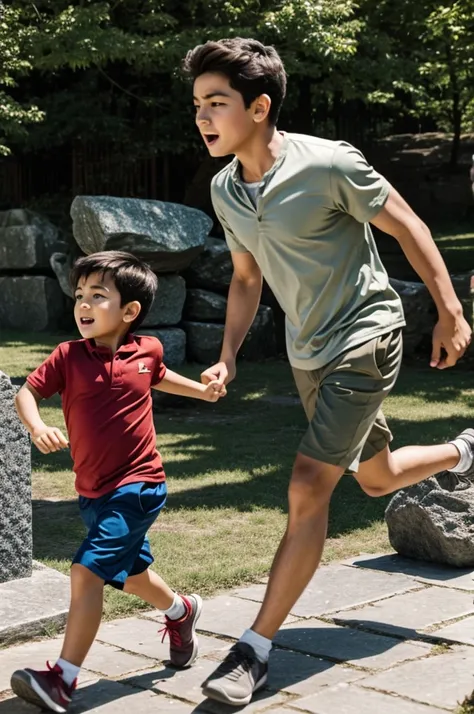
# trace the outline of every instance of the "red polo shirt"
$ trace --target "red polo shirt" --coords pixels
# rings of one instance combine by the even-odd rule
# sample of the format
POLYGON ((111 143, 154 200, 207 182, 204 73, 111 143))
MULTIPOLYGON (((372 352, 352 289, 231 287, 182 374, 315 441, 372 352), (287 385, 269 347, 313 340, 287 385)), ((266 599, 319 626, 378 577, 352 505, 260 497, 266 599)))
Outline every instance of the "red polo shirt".
POLYGON ((112 357, 111 349, 96 346, 93 340, 80 339, 59 344, 47 360, 27 378, 28 383, 44 398, 60 393, 68 433, 76 478, 75 486, 78 493, 86 497, 97 498, 125 484, 139 481, 162 482, 165 478, 161 457, 156 447, 156 434, 153 422, 151 388, 162 380, 166 372, 161 344, 155 337, 129 335, 127 340, 112 357))

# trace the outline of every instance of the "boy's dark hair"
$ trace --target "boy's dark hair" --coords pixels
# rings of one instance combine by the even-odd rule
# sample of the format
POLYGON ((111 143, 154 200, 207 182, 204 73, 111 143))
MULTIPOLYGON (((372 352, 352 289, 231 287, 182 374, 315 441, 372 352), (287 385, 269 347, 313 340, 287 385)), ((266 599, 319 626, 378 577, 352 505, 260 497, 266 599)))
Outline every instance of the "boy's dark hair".
POLYGON ((209 41, 196 47, 188 52, 183 62, 183 69, 194 80, 201 75, 208 72, 224 74, 229 80, 230 86, 242 95, 245 107, 249 108, 253 101, 262 94, 267 94, 271 100, 271 105, 268 118, 271 125, 276 125, 280 111, 286 92, 286 74, 282 61, 274 47, 264 45, 257 40, 238 38, 222 39, 218 41, 209 41))
POLYGON ((129 331, 137 329, 143 321, 148 313, 153 302, 158 286, 158 279, 149 266, 140 259, 130 253, 119 251, 102 251, 78 258, 75 262, 70 274, 70 283, 74 293, 77 288, 77 284, 82 277, 86 279, 93 273, 109 274, 121 296, 121 306, 133 301, 138 301, 142 307, 138 316, 131 324, 129 331))

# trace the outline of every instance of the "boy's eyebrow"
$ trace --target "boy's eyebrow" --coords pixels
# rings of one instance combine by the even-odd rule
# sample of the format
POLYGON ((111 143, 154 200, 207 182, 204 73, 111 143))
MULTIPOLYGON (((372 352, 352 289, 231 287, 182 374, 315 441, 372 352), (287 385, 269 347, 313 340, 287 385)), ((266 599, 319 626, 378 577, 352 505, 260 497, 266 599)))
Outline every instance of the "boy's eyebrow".
MULTIPOLYGON (((109 292, 110 290, 105 285, 99 284, 97 285, 93 285, 89 286, 91 290, 92 289, 101 289, 109 292)), ((75 291, 80 290, 82 290, 82 288, 78 286, 79 287, 76 287, 75 291)))
MULTIPOLYGON (((204 100, 210 99, 214 97, 219 96, 227 98, 231 98, 231 95, 223 91, 214 91, 208 93, 201 98, 206 99, 204 100)), ((194 96, 193 97, 194 101, 199 101, 198 97, 194 96)))

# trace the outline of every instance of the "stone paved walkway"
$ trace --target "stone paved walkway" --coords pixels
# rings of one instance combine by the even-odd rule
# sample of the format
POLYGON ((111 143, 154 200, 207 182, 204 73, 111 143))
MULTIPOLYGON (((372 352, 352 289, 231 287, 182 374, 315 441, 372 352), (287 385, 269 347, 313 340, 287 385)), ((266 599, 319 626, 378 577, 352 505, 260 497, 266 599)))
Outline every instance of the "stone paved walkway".
MULTIPOLYGON (((268 687, 245 709, 245 713, 292 714, 307 712, 318 714, 417 714, 455 712, 459 703, 474 691, 474 581, 471 572, 454 570, 400 559, 396 556, 369 556, 321 568, 281 629, 271 655, 268 687)), ((238 590, 205 601, 200 623, 200 657, 191 669, 179 672, 165 665, 168 649, 158 636, 160 613, 150 611, 138 617, 104 623, 82 671, 81 683, 71 714, 90 712, 97 714, 223 714, 237 710, 203 699, 200 684, 252 620, 264 595, 264 583, 238 590)), ((43 667, 45 659, 54 659, 59 653, 61 638, 14 646, 0 651, 0 714, 25 714, 39 711, 15 698, 8 688, 11 671, 22 666, 43 667)))

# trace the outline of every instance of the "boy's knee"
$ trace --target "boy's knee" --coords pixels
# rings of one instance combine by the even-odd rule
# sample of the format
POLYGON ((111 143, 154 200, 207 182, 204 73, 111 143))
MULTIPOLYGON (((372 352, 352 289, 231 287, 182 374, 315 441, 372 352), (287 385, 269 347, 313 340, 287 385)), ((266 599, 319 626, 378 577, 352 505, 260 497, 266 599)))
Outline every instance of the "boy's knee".
POLYGON ((316 511, 328 504, 334 489, 343 472, 340 468, 314 460, 301 454, 298 454, 294 465, 288 493, 290 508, 307 511, 312 510, 316 511))
POLYGON ((104 580, 90 570, 86 567, 78 563, 74 563, 71 568, 71 584, 73 588, 95 588, 99 589, 104 586, 104 580))

